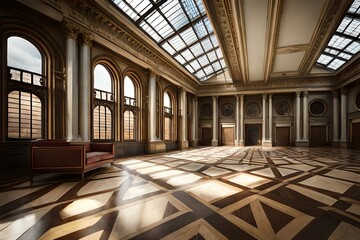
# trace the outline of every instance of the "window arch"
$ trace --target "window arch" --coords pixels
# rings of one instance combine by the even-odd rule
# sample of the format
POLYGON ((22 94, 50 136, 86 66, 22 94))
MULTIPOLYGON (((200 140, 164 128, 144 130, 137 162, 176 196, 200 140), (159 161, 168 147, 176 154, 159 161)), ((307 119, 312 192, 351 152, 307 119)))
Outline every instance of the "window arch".
POLYGON ((45 62, 41 51, 31 41, 19 36, 11 36, 7 38, 7 69, 8 73, 7 90, 7 139, 28 139, 45 138, 45 131, 47 95, 47 79, 44 73, 45 62))
POLYGON ((173 140, 173 104, 170 96, 168 92, 166 91, 165 91, 163 96, 164 106, 164 139, 165 141, 169 141, 173 140))
POLYGON ((114 140, 114 126, 113 128, 114 116, 114 95, 113 78, 110 72, 108 67, 103 64, 97 64, 94 68, 94 97, 93 120, 93 140, 114 140))
POLYGON ((123 128, 123 139, 126 141, 135 141, 136 139, 137 124, 136 117, 138 112, 137 93, 137 87, 136 83, 131 77, 127 76, 125 76, 124 81, 124 105, 123 128))

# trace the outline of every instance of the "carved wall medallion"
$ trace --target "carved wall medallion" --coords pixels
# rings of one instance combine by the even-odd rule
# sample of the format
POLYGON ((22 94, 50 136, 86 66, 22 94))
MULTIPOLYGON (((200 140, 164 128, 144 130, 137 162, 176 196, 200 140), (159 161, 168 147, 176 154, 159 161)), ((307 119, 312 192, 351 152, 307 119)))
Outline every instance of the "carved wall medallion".
POLYGON ((316 100, 311 101, 309 105, 309 111, 312 116, 321 116, 325 115, 326 111, 326 104, 323 100, 319 99, 314 99, 316 100))
POLYGON ((223 117, 227 117, 230 118, 234 116, 234 106, 230 103, 226 103, 222 105, 221 110, 221 114, 223 117))
POLYGON ((212 118, 213 112, 212 105, 210 103, 206 103, 202 105, 201 110, 201 118, 212 118))
POLYGON ((284 117, 289 115, 290 111, 290 104, 286 101, 281 101, 277 103, 275 107, 275 111, 278 116, 284 117))
POLYGON ((355 106, 359 111, 360 109, 360 89, 355 96, 354 101, 355 106))
POLYGON ((248 117, 255 118, 259 116, 260 114, 260 108, 258 104, 254 102, 251 102, 247 105, 246 109, 246 113, 248 117))

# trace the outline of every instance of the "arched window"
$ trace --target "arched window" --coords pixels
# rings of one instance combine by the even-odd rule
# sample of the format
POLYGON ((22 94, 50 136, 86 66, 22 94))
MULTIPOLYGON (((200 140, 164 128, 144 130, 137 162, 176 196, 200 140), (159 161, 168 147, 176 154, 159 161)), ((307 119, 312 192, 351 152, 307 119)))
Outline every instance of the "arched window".
POLYGON ((136 140, 136 115, 137 111, 136 90, 136 86, 133 81, 130 77, 126 76, 124 79, 124 124, 123 139, 127 141, 131 141, 136 140))
POLYGON ((170 96, 168 92, 164 92, 164 134, 164 140, 167 141, 173 140, 173 109, 171 100, 170 96))
POLYGON ((93 140, 114 140, 113 127, 113 118, 114 104, 113 81, 111 75, 107 67, 102 64, 97 64, 94 69, 94 99, 93 122, 93 140))
POLYGON ((7 39, 7 68, 9 75, 7 83, 8 88, 7 97, 7 139, 28 139, 45 138, 45 120, 46 112, 45 106, 47 99, 47 84, 46 77, 43 71, 44 62, 40 50, 33 44, 29 41, 19 36, 12 36, 7 39))

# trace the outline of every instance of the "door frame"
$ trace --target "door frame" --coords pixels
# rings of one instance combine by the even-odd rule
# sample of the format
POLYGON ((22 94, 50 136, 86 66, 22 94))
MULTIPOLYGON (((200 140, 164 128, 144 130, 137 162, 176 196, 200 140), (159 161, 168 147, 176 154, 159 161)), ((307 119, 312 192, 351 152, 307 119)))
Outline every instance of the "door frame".
POLYGON ((220 145, 224 145, 223 144, 222 140, 223 141, 222 135, 223 133, 222 129, 225 128, 233 128, 234 130, 234 134, 233 138, 234 140, 233 144, 235 144, 232 146, 235 146, 236 136, 236 128, 234 123, 221 123, 220 126, 220 134, 219 132, 220 138, 219 136, 220 140, 220 145))

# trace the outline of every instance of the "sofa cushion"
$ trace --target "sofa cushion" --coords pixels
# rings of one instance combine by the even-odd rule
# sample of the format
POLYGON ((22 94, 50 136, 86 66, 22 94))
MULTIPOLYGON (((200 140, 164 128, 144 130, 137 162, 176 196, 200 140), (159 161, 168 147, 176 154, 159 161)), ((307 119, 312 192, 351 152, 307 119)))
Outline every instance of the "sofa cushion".
POLYGON ((101 158, 99 152, 90 152, 86 153, 86 164, 90 164, 96 162, 101 161, 101 158))
POLYGON ((102 152, 101 156, 100 154, 101 160, 113 159, 114 158, 113 154, 112 154, 109 152, 102 152))

